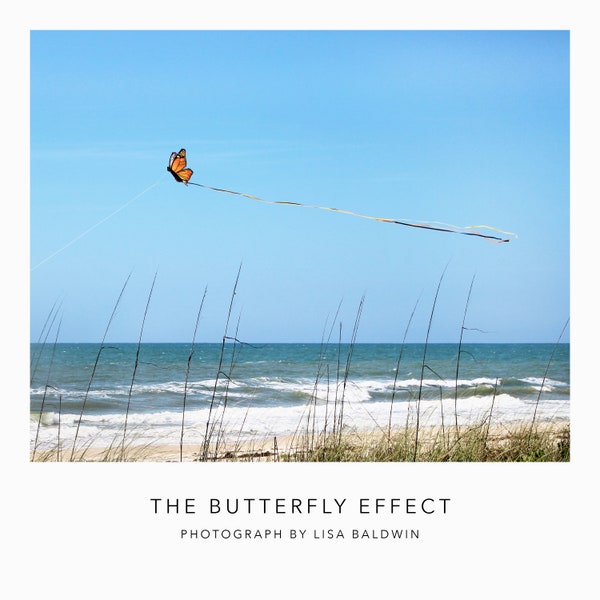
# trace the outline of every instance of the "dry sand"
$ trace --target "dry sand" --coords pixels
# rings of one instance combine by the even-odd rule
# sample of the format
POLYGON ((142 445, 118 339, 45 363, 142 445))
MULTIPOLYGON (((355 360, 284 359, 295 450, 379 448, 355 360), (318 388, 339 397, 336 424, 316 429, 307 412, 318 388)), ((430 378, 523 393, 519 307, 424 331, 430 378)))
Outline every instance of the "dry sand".
MULTIPOLYGON (((74 462, 164 462, 192 462, 200 460, 203 454, 203 448, 199 445, 184 446, 182 451, 178 445, 126 445, 123 457, 120 446, 110 447, 93 447, 78 449, 73 456, 74 462)), ((292 455, 300 450, 306 450, 311 445, 318 446, 323 440, 317 436, 313 440, 300 436, 279 437, 234 444, 221 443, 218 447, 211 446, 208 450, 208 460, 220 462, 276 462, 284 455, 292 455)), ((496 425, 491 426, 487 432, 488 442, 494 444, 504 444, 511 436, 530 428, 530 424, 496 425)), ((366 447, 375 445, 387 436, 386 432, 379 431, 347 432, 342 436, 345 443, 366 447)), ((456 431, 452 428, 446 428, 445 433, 440 427, 423 427, 419 432, 419 445, 435 444, 442 435, 455 437, 456 431)), ((71 462, 71 448, 64 448, 58 458, 55 450, 49 452, 37 451, 35 461, 54 462, 58 461, 71 462)), ((558 422, 542 422, 536 425, 536 430, 541 433, 546 432, 555 435, 569 427, 569 423, 565 421, 558 422)), ((460 430, 461 435, 470 429, 464 425, 460 430)), ((406 433, 403 430, 392 431, 392 435, 406 433)))

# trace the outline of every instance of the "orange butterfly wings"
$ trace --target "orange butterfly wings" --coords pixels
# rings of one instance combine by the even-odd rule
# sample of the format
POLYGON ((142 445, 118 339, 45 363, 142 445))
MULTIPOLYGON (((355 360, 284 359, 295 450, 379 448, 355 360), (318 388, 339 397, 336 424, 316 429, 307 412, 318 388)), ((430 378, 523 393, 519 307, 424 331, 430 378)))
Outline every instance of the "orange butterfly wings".
POLYGON ((171 154, 167 170, 172 174, 176 181, 181 182, 187 185, 187 183, 190 179, 193 173, 191 169, 187 168, 186 154, 186 150, 182 148, 178 153, 174 152, 171 154))

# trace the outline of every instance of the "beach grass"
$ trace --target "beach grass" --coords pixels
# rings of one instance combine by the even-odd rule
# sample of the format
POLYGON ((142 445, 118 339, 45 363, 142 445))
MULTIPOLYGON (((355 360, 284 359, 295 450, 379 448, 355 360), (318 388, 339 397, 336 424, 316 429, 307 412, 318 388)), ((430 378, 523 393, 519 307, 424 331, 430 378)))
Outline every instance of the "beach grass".
MULTIPOLYGON (((238 346, 245 344, 238 337, 239 319, 233 335, 230 331, 230 323, 241 271, 240 265, 232 291, 208 415, 201 443, 184 443, 186 401, 189 370, 194 353, 199 319, 206 295, 205 291, 199 308, 187 363, 179 445, 158 440, 147 441, 146 432, 128 429, 129 406, 139 357, 143 328, 154 283, 149 294, 142 322, 123 429, 108 447, 94 444, 94 440, 78 443, 79 428, 98 364, 106 347, 105 340, 129 278, 125 281, 107 324, 83 398, 80 417, 69 454, 60 438, 60 407, 58 437, 54 448, 39 449, 37 433, 30 452, 31 462, 219 462, 223 461, 244 462, 560 462, 570 461, 570 425, 568 421, 549 422, 538 419, 537 409, 554 354, 550 354, 533 415, 529 421, 509 424, 496 420, 493 412, 498 379, 488 414, 469 423, 459 425, 457 413, 458 385, 465 322, 473 284, 469 288, 458 346, 454 403, 454 424, 445 424, 441 397, 442 427, 428 425, 421 409, 423 385, 426 370, 430 370, 427 353, 430 333, 444 273, 440 276, 430 313, 420 372, 420 384, 412 401, 412 418, 401 424, 391 422, 395 397, 395 384, 390 399, 389 422, 375 425, 371 431, 357 431, 345 422, 345 391, 351 379, 352 359, 364 303, 364 295, 359 304, 349 344, 342 344, 342 325, 340 321, 336 356, 328 362, 324 361, 325 352, 331 346, 337 313, 327 336, 323 336, 312 395, 293 434, 285 437, 242 441, 242 429, 237 433, 226 430, 225 414, 228 406, 230 384, 234 379, 238 346), (327 391, 324 410, 325 418, 317 423, 317 389, 325 384, 327 391), (224 383, 224 391, 217 393, 220 383, 224 383)), ((396 373, 402 360, 406 335, 414 314, 413 308, 399 352, 396 373)), ((43 423, 44 401, 37 419, 37 432, 43 423)), ((568 324, 568 319, 556 343, 556 348, 568 324)), ((51 388, 49 372, 45 389, 51 388)), ((53 323, 57 313, 53 307, 51 314, 53 323)), ((51 330, 45 326, 45 340, 51 330)))
MULTIPOLYGON (((403 428, 391 432, 357 431, 331 434, 317 440, 304 434, 279 438, 259 439, 249 442, 219 443, 207 448, 190 445, 181 450, 180 445, 137 443, 134 436, 124 449, 119 440, 107 447, 98 447, 88 444, 78 449, 70 460, 79 462, 352 462, 570 462, 570 426, 568 422, 551 422, 539 423, 532 428, 530 424, 496 425, 490 426, 483 422, 475 425, 460 427, 458 436, 455 429, 443 430, 439 427, 420 426, 418 437, 415 427, 403 428), (204 456, 207 449, 209 457, 204 456)), ((37 452, 34 461, 39 462, 54 462, 62 460, 57 448, 37 452)))
POLYGON ((400 430, 392 434, 378 435, 359 433, 343 436, 341 440, 327 440, 311 452, 306 452, 300 449, 285 455, 282 460, 314 462, 562 462, 570 460, 570 426, 564 423, 544 424, 531 431, 530 427, 522 425, 496 426, 489 431, 484 423, 463 428, 458 437, 452 433, 449 437, 439 428, 420 427, 419 432, 414 428, 400 430))

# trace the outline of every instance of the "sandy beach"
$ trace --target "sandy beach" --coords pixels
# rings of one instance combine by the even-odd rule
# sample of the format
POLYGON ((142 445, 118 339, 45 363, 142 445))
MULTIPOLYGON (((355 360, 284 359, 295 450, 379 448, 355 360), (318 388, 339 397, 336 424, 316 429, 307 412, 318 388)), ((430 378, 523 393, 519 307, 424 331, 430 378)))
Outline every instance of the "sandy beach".
MULTIPOLYGON (((391 436, 380 430, 346 432, 340 438, 324 440, 322 436, 299 435, 255 440, 245 442, 212 444, 206 449, 199 445, 193 445, 153 444, 130 444, 123 449, 119 446, 105 447, 91 447, 78 449, 72 454, 72 448, 63 448, 58 457, 55 450, 36 453, 35 462, 194 462, 198 461, 219 462, 262 462, 303 461, 308 454, 326 446, 335 445, 353 449, 357 456, 367 456, 370 451, 386 444, 414 444, 415 430, 398 429, 391 432, 391 436)), ((418 433, 418 441, 421 451, 432 451, 436 446, 453 445, 469 439, 484 439, 488 446, 497 450, 517 439, 521 439, 532 434, 546 439, 550 445, 564 444, 569 438, 570 423, 562 421, 536 423, 532 429, 532 423, 462 426, 458 431, 453 427, 422 427, 418 433)))

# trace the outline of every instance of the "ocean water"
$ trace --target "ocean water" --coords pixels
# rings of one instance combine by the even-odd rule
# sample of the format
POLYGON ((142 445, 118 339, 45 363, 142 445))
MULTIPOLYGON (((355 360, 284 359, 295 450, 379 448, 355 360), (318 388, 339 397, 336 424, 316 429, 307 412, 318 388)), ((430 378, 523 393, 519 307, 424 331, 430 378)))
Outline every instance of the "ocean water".
POLYGON ((30 434, 32 450, 71 446, 77 434, 77 447, 110 445, 123 438, 127 414, 127 443, 179 445, 183 431, 184 444, 201 444, 206 435, 207 423, 216 423, 227 439, 243 441, 279 437, 305 430, 330 431, 341 413, 345 429, 368 430, 413 424, 418 406, 421 425, 470 424, 491 414, 493 424, 536 421, 568 421, 570 412, 570 389, 569 344, 464 344, 458 361, 458 344, 430 344, 426 350, 423 344, 340 344, 269 344, 256 346, 236 343, 214 344, 191 344, 142 344, 138 350, 138 344, 72 344, 31 344, 30 434))

